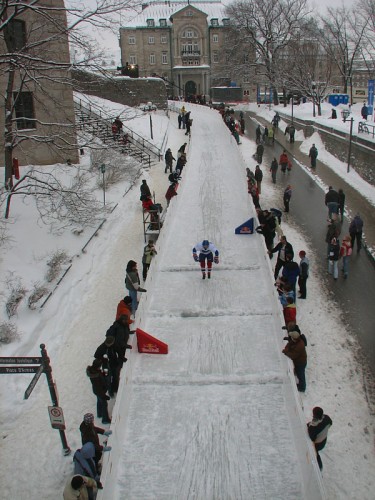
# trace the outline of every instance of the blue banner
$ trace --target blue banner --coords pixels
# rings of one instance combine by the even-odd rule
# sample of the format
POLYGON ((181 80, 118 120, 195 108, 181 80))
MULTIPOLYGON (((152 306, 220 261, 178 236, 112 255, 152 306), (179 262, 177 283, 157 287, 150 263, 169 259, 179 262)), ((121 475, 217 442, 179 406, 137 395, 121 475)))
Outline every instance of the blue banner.
POLYGON ((373 113, 374 97, 374 90, 375 84, 374 86, 375 80, 368 80, 368 112, 371 117, 373 113))
POLYGON ((235 234, 253 234, 254 226, 254 218, 252 218, 245 222, 235 229, 235 234))

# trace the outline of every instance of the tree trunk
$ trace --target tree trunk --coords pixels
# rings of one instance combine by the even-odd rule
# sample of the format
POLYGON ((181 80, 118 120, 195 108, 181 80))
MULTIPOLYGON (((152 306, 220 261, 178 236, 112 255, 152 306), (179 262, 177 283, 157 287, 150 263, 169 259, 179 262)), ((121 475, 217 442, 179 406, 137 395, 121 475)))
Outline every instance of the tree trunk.
POLYGON ((5 177, 4 182, 7 190, 11 189, 13 185, 13 180, 12 176, 13 172, 13 124, 12 120, 13 114, 13 95, 15 75, 14 67, 10 66, 5 96, 5 130, 4 134, 5 144, 5 177))

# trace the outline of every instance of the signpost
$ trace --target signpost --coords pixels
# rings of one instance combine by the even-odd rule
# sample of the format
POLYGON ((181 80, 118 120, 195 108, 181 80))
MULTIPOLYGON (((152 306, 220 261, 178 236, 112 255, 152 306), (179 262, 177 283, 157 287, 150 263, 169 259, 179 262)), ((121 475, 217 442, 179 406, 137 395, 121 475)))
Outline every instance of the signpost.
POLYGON ((52 370, 47 352, 44 344, 40 344, 42 357, 0 357, 0 365, 12 365, 10 366, 0 366, 0 374, 15 374, 19 373, 24 374, 33 373, 35 374, 24 394, 24 399, 28 399, 39 379, 42 373, 46 374, 47 381, 53 406, 48 407, 49 414, 52 428, 59 430, 64 455, 69 455, 71 451, 67 443, 65 432, 65 423, 62 409, 58 404, 58 397, 56 387, 52 377, 52 370))

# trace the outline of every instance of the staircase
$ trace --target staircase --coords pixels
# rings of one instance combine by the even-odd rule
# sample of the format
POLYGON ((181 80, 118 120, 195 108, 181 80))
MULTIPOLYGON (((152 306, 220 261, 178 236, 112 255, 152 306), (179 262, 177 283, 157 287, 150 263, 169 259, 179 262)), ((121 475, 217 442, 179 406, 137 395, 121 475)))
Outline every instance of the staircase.
POLYGON ((78 130, 82 130, 96 137, 109 147, 113 148, 126 155, 134 157, 141 163, 150 167, 160 161, 162 157, 162 153, 160 149, 151 142, 146 140, 141 136, 127 127, 123 125, 123 133, 114 137, 112 130, 112 123, 109 118, 105 118, 96 113, 89 108, 79 103, 75 102, 75 107, 76 125, 78 130))

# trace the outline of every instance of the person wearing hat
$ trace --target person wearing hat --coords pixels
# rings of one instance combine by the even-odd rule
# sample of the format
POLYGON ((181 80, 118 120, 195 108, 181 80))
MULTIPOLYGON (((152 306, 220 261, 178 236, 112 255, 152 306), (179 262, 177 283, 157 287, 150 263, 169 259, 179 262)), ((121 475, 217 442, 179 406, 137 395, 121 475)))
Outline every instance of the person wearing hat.
POLYGON ((328 415, 325 415, 323 409, 320 407, 314 407, 312 412, 313 416, 312 420, 307 425, 308 433, 311 440, 314 444, 318 464, 321 471, 323 467, 321 458, 319 452, 325 447, 327 440, 328 432, 333 423, 331 419, 328 415))
POLYGON ((108 389, 106 380, 104 375, 101 369, 102 363, 102 359, 94 359, 92 365, 87 367, 86 373, 89 378, 92 385, 92 390, 94 394, 97 398, 97 414, 98 418, 102 418, 102 424, 109 424, 111 420, 108 413, 108 401, 110 398, 107 394, 108 389))
POLYGON ((215 245, 207 240, 203 240, 203 241, 196 244, 192 251, 194 260, 197 262, 199 261, 202 274, 202 279, 206 279, 206 270, 208 279, 212 278, 211 277, 212 262, 219 263, 219 252, 215 245))
POLYGON ((64 489, 63 496, 64 500, 90 500, 96 497, 97 488, 97 484, 95 480, 89 477, 81 475, 74 475, 73 477, 69 477, 67 481, 66 485, 64 489), (90 498, 89 489, 92 489, 93 494, 90 498))
POLYGON ((99 438, 99 434, 106 436, 110 436, 112 433, 112 431, 101 428, 94 425, 94 415, 91 413, 86 413, 83 418, 83 420, 79 428, 81 434, 82 446, 89 442, 93 443, 95 448, 95 455, 94 460, 97 466, 101 458, 103 452, 111 451, 111 446, 104 446, 100 444, 99 438))
POLYGON ((150 267, 151 261, 154 255, 158 255, 156 249, 154 245, 154 240, 150 239, 144 249, 142 258, 143 270, 142 274, 144 282, 146 280, 149 267, 150 267))
POLYGON ((293 362, 295 373, 298 379, 297 388, 299 392, 305 392, 306 388, 305 371, 307 363, 307 355, 305 345, 302 339, 299 331, 293 330, 288 333, 288 342, 282 351, 286 356, 290 358, 293 362))
MULTIPOLYGON (((76 475, 86 476, 90 478, 95 480, 97 485, 98 489, 102 489, 102 486, 100 482, 100 477, 98 469, 94 460, 95 454, 95 448, 93 442, 88 442, 80 449, 76 450, 73 457, 74 471, 76 475)), ((94 500, 96 495, 92 488, 88 487, 89 500, 94 500)))
POLYGON ((309 261, 304 250, 301 250, 299 253, 300 261, 299 265, 300 273, 298 278, 299 294, 298 298, 302 299, 306 299, 307 292, 306 287, 307 281, 309 274, 309 261))
MULTIPOLYGON (((123 315, 127 316, 127 320, 129 328, 131 327, 129 326, 135 322, 130 317, 132 313, 131 308, 132 300, 130 296, 125 296, 118 304, 116 312, 116 320, 120 318, 120 316, 124 316, 123 315)), ((134 331, 129 331, 130 334, 134 333, 134 331)))
POLYGON ((95 359, 101 359, 103 370, 105 374, 108 386, 109 396, 113 397, 115 392, 117 393, 119 382, 119 374, 122 364, 127 361, 127 358, 121 356, 117 346, 115 344, 115 337, 111 336, 107 336, 105 340, 96 350, 94 356, 95 359))

